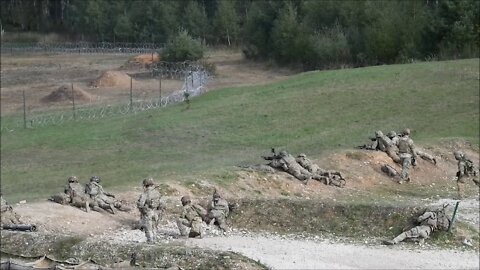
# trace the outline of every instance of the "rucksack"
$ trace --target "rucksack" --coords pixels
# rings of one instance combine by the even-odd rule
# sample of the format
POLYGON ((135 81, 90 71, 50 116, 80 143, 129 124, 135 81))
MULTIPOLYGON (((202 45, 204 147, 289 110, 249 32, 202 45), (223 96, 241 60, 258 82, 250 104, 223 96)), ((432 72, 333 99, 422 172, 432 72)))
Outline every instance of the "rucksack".
POLYGON ((471 160, 467 159, 465 159, 466 168, 465 170, 465 174, 468 176, 476 176, 477 174, 477 172, 474 164, 471 160))

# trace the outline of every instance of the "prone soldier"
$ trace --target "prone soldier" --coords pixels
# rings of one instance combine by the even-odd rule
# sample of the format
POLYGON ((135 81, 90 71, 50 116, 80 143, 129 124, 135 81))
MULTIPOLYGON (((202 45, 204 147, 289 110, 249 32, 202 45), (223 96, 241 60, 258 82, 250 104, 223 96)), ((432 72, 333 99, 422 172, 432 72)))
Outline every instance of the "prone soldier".
POLYGON ((271 161, 267 164, 273 168, 282 170, 292 175, 303 183, 307 184, 309 179, 313 176, 311 173, 300 165, 291 154, 288 153, 284 150, 280 151, 278 155, 272 150, 274 155, 267 157, 262 157, 266 160, 270 160, 271 161))
POLYGON ((312 174, 312 178, 321 182, 327 185, 333 185, 339 187, 345 186, 346 181, 342 176, 340 172, 337 171, 325 170, 321 168, 316 164, 311 161, 304 153, 299 154, 296 159, 298 164, 299 164, 308 171, 312 174))
POLYGON ((92 201, 92 203, 96 208, 99 207, 107 211, 109 211, 113 214, 115 214, 115 208, 121 211, 130 211, 129 207, 126 207, 120 202, 114 199, 116 197, 112 194, 104 191, 103 186, 99 184, 101 180, 98 176, 92 176, 89 183, 86 184, 85 191, 90 197, 92 201))
POLYGON ((0 192, 0 221, 1 225, 21 224, 20 217, 13 209, 14 208, 10 205, 8 203, 3 197, 0 192))
POLYGON ((393 239, 384 241, 382 242, 387 245, 392 245, 397 244, 402 241, 406 239, 410 239, 417 240, 422 244, 426 238, 427 240, 433 231, 438 230, 447 231, 450 225, 450 219, 446 216, 445 211, 445 205, 443 209, 435 211, 426 211, 420 216, 416 220, 418 225, 408 230, 403 232, 393 239))
POLYGON ((85 188, 78 182, 78 178, 75 176, 71 176, 67 178, 67 183, 64 188, 64 193, 56 194, 50 197, 49 200, 60 204, 67 205, 67 204, 73 206, 80 208, 85 208, 85 212, 89 212, 92 202, 88 196, 85 192, 85 188))

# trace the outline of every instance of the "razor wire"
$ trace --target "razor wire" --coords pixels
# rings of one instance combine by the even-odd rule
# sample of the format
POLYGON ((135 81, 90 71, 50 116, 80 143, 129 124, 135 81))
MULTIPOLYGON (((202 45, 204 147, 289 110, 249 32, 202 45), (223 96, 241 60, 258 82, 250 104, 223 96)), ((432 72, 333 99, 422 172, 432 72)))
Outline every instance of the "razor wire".
POLYGON ((164 47, 164 43, 137 43, 115 42, 68 42, 46 43, 41 42, 31 43, 19 43, 5 42, 1 44, 1 53, 24 53, 28 52, 33 53, 68 53, 72 54, 105 53, 117 53, 121 54, 123 53, 127 54, 136 53, 152 53, 161 49, 164 47))
MULTIPOLYGON (((93 104, 79 106, 74 109, 51 112, 46 112, 38 113, 33 115, 29 114, 26 124, 27 127, 32 128, 53 125, 60 125, 64 123, 75 121, 100 119, 108 117, 139 113, 147 110, 156 109, 177 103, 185 101, 186 96, 192 97, 200 95, 206 92, 205 82, 209 79, 209 74, 205 70, 191 71, 183 80, 181 88, 173 92, 167 96, 145 99, 132 99, 132 103, 106 104, 97 105, 93 104)), ((24 119, 18 116, 10 118, 2 117, 1 126, 1 132, 12 131, 16 129, 23 128, 25 124, 24 119)))

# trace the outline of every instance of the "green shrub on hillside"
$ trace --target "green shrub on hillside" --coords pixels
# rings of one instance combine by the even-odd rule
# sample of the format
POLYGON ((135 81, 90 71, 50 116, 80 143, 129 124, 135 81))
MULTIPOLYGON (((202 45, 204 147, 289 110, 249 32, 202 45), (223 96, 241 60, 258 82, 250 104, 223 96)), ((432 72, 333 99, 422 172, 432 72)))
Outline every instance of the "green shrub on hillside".
POLYGON ((200 41, 196 39, 192 38, 186 30, 181 30, 176 36, 169 40, 167 44, 162 53, 163 57, 166 61, 176 62, 189 60, 194 61, 199 59, 203 57, 204 50, 202 45, 200 41))

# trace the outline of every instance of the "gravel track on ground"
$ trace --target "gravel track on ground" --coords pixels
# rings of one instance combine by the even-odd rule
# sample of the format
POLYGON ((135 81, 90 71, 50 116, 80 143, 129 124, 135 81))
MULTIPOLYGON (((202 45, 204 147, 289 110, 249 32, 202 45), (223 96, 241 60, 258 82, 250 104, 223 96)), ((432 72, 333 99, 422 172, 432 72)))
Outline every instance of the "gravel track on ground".
POLYGON ((448 250, 435 250, 417 246, 413 249, 407 249, 401 245, 395 246, 368 246, 349 244, 331 243, 327 241, 321 242, 306 240, 291 240, 265 237, 261 236, 236 236, 222 237, 218 236, 201 239, 188 240, 186 244, 201 247, 207 247, 218 250, 238 252, 250 258, 257 260, 273 269, 479 269, 479 254, 474 251, 448 250))

